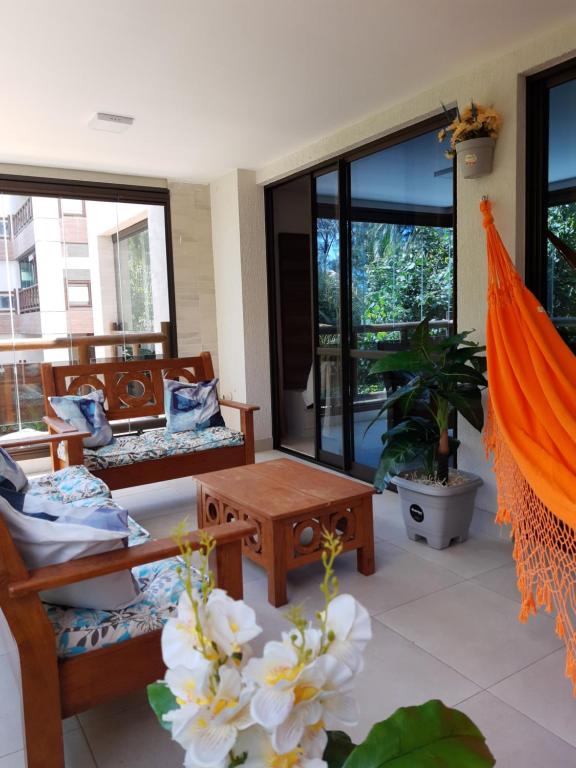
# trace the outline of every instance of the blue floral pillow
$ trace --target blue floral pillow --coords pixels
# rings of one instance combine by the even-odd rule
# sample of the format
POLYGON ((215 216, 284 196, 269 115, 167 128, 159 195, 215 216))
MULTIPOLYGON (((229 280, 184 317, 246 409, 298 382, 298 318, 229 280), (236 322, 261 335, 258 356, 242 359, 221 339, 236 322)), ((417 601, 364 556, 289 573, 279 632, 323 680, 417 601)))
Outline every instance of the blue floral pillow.
POLYGON ((12 490, 21 491, 27 484, 27 478, 20 466, 16 462, 5 449, 0 448, 0 487, 4 487, 12 490))
POLYGON ((69 395, 49 398, 49 402, 59 418, 63 419, 80 431, 87 431, 91 433, 90 437, 84 438, 84 447, 94 448, 108 445, 113 439, 112 429, 106 417, 103 406, 105 396, 102 390, 98 389, 83 396, 77 396, 69 395))
POLYGON ((164 383, 165 409, 167 422, 166 429, 170 432, 195 431, 220 426, 226 426, 220 411, 218 400, 217 389, 218 378, 194 383, 185 383, 165 378, 164 383))

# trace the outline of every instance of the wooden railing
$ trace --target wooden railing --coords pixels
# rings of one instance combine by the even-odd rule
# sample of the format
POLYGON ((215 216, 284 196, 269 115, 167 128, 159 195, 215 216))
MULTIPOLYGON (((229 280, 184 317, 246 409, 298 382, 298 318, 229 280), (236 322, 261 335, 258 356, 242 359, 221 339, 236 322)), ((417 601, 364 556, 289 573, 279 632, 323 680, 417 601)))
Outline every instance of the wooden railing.
POLYGON ((161 322, 161 332, 127 332, 117 331, 103 335, 66 336, 51 338, 40 337, 32 338, 17 338, 12 340, 4 339, 0 340, 0 352, 62 349, 75 350, 75 356, 80 364, 88 364, 90 360, 90 348, 106 346, 131 346, 133 350, 133 356, 137 357, 143 344, 153 343, 162 345, 162 356, 171 357, 170 340, 170 322, 161 322))
POLYGON ((39 296, 39 287, 37 284, 24 288, 20 288, 17 293, 18 299, 18 310, 19 314, 39 311, 40 307, 39 296))

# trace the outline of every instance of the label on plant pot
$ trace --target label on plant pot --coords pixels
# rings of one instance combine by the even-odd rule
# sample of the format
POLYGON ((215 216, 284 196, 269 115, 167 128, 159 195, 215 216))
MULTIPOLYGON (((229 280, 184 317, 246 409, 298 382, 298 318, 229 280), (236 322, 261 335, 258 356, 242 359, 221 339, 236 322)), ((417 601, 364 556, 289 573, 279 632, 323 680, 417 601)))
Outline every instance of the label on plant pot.
POLYGON ((471 167, 475 166, 477 164, 478 158, 477 154, 475 153, 466 153, 464 156, 464 162, 466 166, 471 167))
POLYGON ((424 520, 424 513, 421 507, 417 504, 412 504, 409 509, 410 514, 414 521, 420 523, 424 520))

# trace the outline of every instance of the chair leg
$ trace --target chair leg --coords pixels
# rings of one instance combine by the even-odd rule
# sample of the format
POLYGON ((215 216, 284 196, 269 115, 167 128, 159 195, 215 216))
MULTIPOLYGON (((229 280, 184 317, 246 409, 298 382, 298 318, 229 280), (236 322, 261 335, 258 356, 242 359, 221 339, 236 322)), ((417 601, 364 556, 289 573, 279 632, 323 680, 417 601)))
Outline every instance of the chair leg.
POLYGON ((64 749, 62 729, 61 710, 58 670, 54 650, 39 643, 37 647, 21 654, 20 659, 25 737, 27 761, 27 768, 64 768, 64 749))

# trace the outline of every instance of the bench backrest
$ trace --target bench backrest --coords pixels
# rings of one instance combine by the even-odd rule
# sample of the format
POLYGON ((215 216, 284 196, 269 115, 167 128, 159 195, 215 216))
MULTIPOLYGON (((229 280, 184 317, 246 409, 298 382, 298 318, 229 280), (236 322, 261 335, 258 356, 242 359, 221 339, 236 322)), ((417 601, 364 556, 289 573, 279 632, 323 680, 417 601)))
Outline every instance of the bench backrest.
POLYGON ((194 383, 213 378, 214 372, 210 352, 203 352, 197 357, 109 362, 78 365, 55 365, 43 362, 41 369, 45 406, 47 415, 55 415, 47 399, 52 396, 84 394, 95 389, 103 389, 106 399, 105 407, 109 421, 160 415, 164 414, 164 379, 178 379, 194 383))

